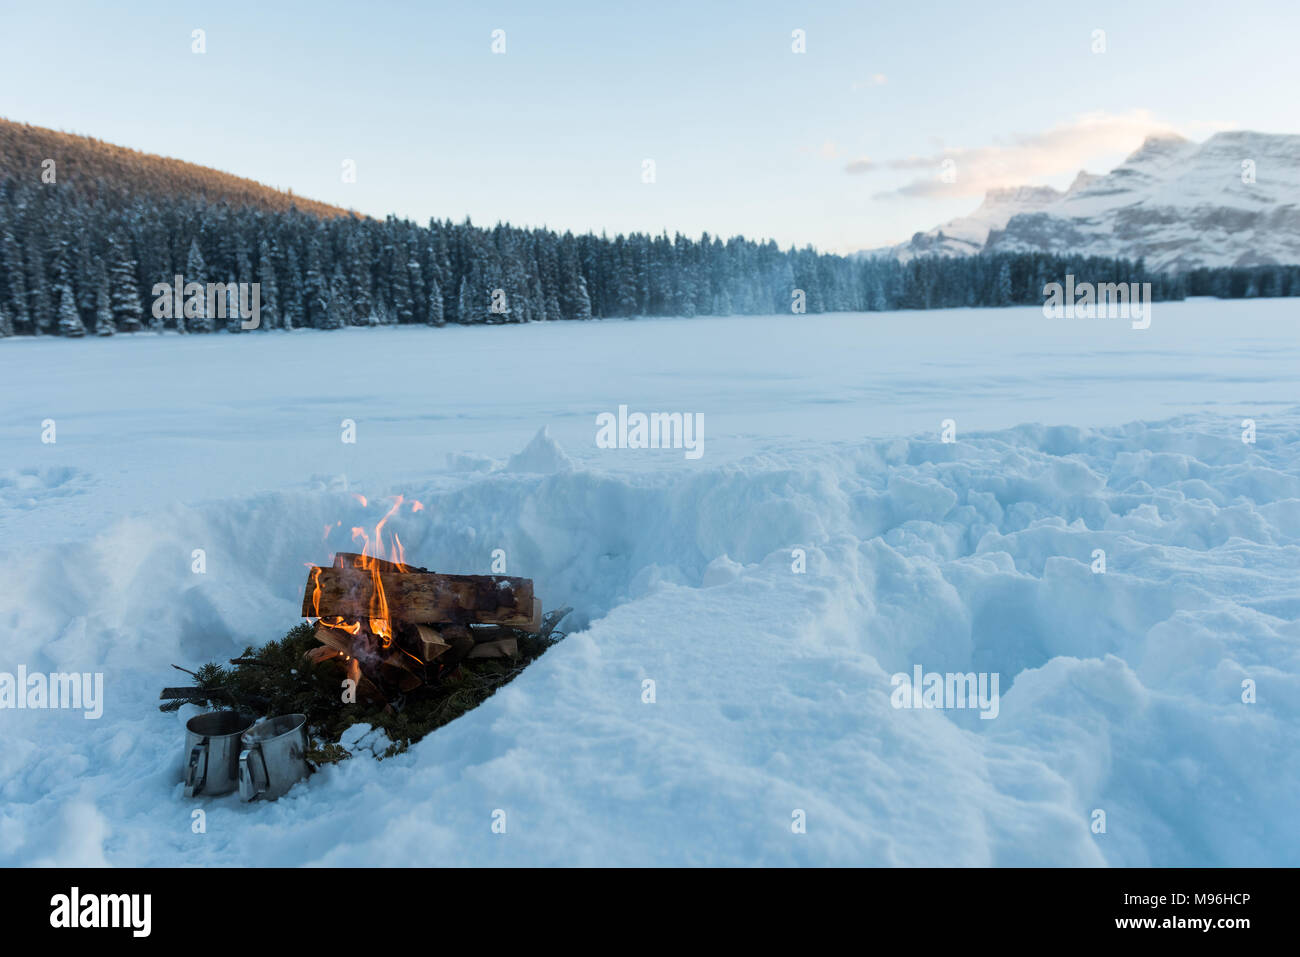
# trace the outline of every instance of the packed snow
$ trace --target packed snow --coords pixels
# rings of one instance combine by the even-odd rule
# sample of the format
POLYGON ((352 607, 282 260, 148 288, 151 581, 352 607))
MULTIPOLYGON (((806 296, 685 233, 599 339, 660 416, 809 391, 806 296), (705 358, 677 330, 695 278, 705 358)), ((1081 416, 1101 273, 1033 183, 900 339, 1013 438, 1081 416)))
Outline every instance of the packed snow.
POLYGON ((1156 303, 1150 330, 1108 320, 1047 321, 1038 309, 679 320, 0 343, 5 413, 0 423, 0 672, 103 672, 103 717, 88 721, 80 710, 3 710, 0 743, 0 864, 380 865, 384 864, 1283 865, 1300 862, 1300 755, 1300 337, 1292 301, 1156 303), (412 561, 441 571, 489 572, 493 549, 505 550, 509 573, 533 578, 547 608, 572 605, 566 638, 486 703, 394 758, 377 761, 383 734, 358 726, 345 740, 355 757, 321 770, 276 803, 182 796, 183 723, 195 710, 160 714, 157 694, 178 672, 282 635, 298 618, 306 565, 353 546, 347 528, 374 522, 397 494, 424 504, 392 519, 412 561), (596 446, 598 415, 632 411, 703 415, 703 453, 596 446), (916 669, 1001 676, 997 712, 898 707, 895 675, 916 669))

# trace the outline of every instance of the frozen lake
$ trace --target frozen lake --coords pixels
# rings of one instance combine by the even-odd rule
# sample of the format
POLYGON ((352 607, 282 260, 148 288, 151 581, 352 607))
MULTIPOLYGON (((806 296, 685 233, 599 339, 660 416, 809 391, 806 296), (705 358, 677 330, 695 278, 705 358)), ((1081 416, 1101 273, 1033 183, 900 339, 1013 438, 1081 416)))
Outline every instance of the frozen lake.
POLYGON ((1300 401, 1300 309, 1295 300, 1193 302, 1155 304, 1151 328, 1133 331, 1125 320, 1046 320, 1037 308, 534 324, 528 326, 358 329, 343 332, 1 341, 0 366, 6 414, 0 420, 0 542, 9 547, 85 537, 115 517, 168 502, 193 502, 341 480, 372 491, 448 469, 448 452, 504 461, 544 425, 580 466, 636 471, 666 467, 708 468, 758 452, 776 453, 873 437, 937 432, 942 419, 953 418, 962 434, 1026 423, 1108 425, 1212 410, 1228 420, 1262 416, 1300 401), (595 447, 595 415, 624 403, 633 410, 704 413, 705 455, 685 464, 671 453, 610 454, 595 447), (56 444, 40 443, 45 419, 57 422, 56 444), (343 419, 356 421, 356 444, 341 442, 343 419))

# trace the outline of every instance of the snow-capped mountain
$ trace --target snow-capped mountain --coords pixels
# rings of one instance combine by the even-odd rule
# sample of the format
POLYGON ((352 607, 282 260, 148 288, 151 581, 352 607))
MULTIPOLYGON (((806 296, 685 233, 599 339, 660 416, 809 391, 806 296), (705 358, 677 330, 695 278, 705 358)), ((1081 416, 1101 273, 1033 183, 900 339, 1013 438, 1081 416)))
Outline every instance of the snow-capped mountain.
POLYGON ((1064 193, 1050 186, 1023 186, 988 190, 982 204, 970 215, 954 219, 928 231, 917 233, 908 241, 880 252, 905 260, 926 255, 971 255, 982 250, 992 230, 1001 229, 1015 216, 1039 211, 1060 200, 1064 193))
POLYGON ((1120 166, 1103 176, 1081 173, 1065 193, 1044 187, 991 191, 976 213, 919 235, 887 252, 904 259, 929 253, 957 255, 980 251, 1039 250, 1146 259, 1149 268, 1180 271, 1200 266, 1245 266, 1300 262, 1300 136, 1239 131, 1218 133, 1200 145, 1175 135, 1152 136, 1120 166))

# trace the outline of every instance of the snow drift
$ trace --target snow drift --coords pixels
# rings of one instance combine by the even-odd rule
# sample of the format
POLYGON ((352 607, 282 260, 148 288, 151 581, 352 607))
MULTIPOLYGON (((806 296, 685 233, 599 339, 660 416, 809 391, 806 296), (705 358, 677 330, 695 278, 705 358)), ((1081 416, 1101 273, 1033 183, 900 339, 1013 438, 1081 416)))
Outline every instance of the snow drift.
POLYGON ((954 445, 923 437, 830 443, 703 468, 617 473, 575 465, 553 438, 541 433, 502 469, 449 468, 396 488, 365 488, 370 506, 336 488, 297 489, 167 508, 117 521, 86 541, 0 554, 7 661, 46 671, 103 671, 107 703, 99 722, 72 712, 7 711, 0 757, 0 864, 571 864, 1206 865, 1295 864, 1300 852, 1296 739, 1300 699, 1300 409, 1289 410, 1247 445, 1215 414, 1097 429, 1030 425, 960 437, 954 445), (548 608, 571 603, 570 636, 484 705, 395 758, 378 763, 365 754, 323 770, 274 805, 180 798, 181 724, 190 713, 159 714, 156 696, 175 663, 190 667, 278 636, 297 620, 304 565, 350 544, 344 531, 400 491, 426 506, 393 520, 412 560, 436 570, 485 571, 492 549, 506 549, 510 573, 533 576, 548 608), (891 674, 927 670, 1002 674, 999 717, 890 706, 891 674), (206 550, 206 574, 189 569, 195 542, 206 550), (191 830, 193 808, 206 810, 206 833, 191 830), (794 811, 806 813, 807 834, 791 833, 794 811), (506 834, 490 830, 495 810, 506 811, 506 834), (1106 833, 1091 831, 1095 810, 1105 811, 1106 833), (1257 701, 1243 703, 1243 681, 1255 683, 1257 701), (1105 550, 1106 572, 1093 573, 1095 550, 1105 550))

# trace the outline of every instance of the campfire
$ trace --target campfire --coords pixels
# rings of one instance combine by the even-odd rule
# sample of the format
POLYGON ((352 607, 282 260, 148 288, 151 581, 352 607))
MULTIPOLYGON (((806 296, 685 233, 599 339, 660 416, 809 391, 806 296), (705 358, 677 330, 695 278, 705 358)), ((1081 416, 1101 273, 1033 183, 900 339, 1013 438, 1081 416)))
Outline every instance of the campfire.
MULTIPOLYGON (((329 566, 309 564, 300 614, 309 621, 297 624, 284 635, 225 663, 210 662, 193 671, 173 665, 194 678, 193 686, 163 688, 161 710, 174 712, 188 703, 255 716, 306 715, 309 766, 342 760, 351 755, 339 742, 346 729, 357 723, 383 729, 389 742, 383 755, 395 754, 484 701, 565 636, 557 627, 572 609, 559 607, 543 616, 531 579, 498 575, 441 574, 410 564, 389 520, 404 506, 420 512, 422 504, 398 498, 373 529, 352 528, 352 538, 361 550, 335 553, 329 566)), ((326 542, 341 523, 325 527, 326 542)))
POLYGON ((354 541, 362 543, 362 552, 337 552, 330 567, 310 565, 302 604, 302 616, 316 619, 315 637, 321 644, 306 655, 315 664, 340 658, 360 700, 385 701, 436 681, 467 658, 517 656, 519 637, 543 631, 542 607, 529 579, 505 576, 440 574, 407 564, 400 540, 393 533, 385 543, 385 525, 405 500, 400 496, 370 534, 360 527, 352 529, 354 541))

